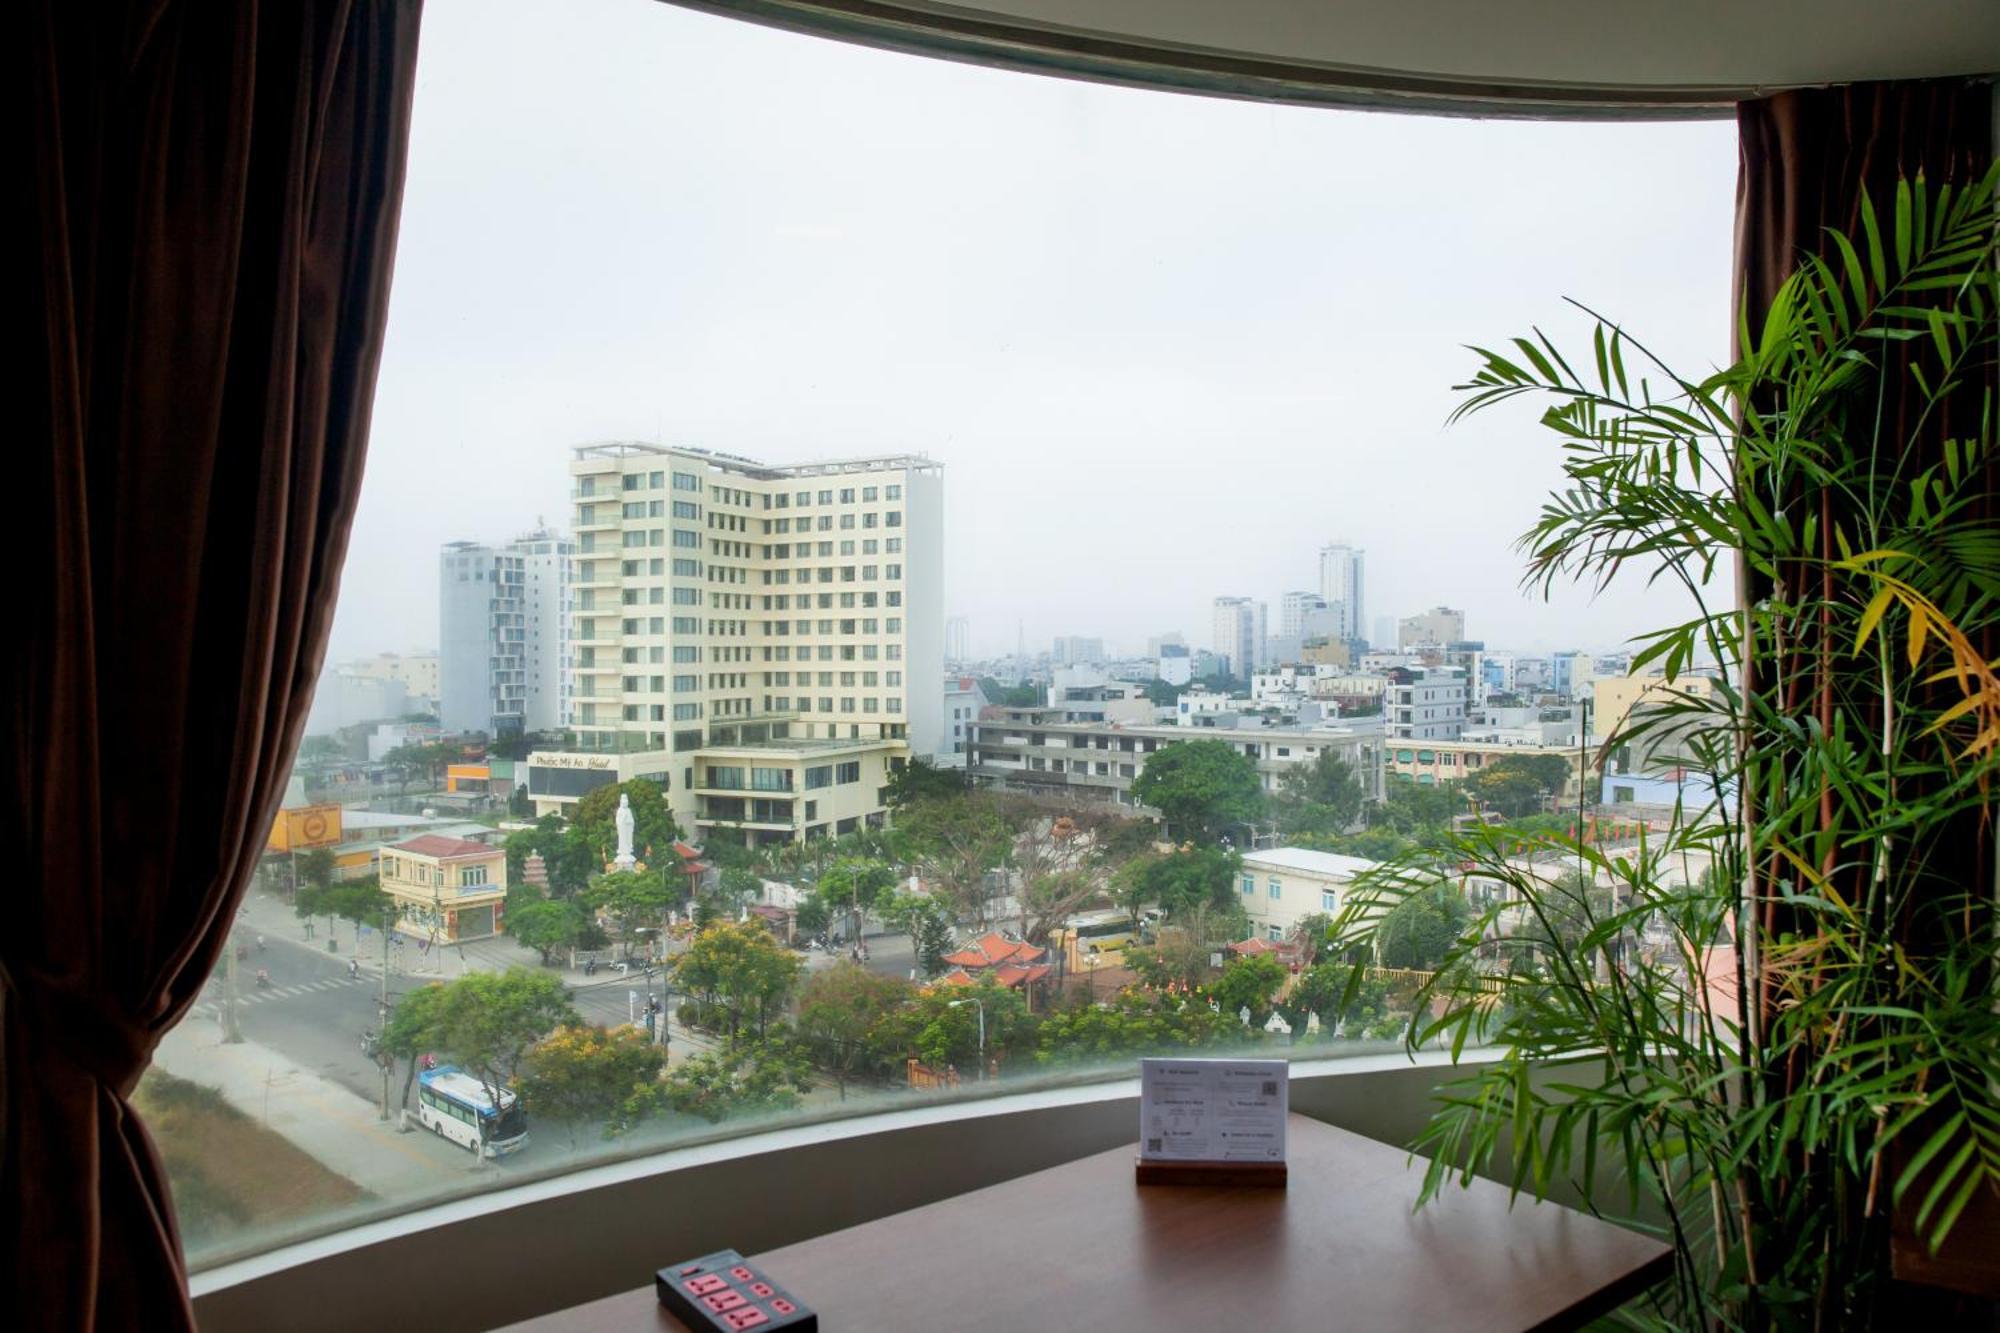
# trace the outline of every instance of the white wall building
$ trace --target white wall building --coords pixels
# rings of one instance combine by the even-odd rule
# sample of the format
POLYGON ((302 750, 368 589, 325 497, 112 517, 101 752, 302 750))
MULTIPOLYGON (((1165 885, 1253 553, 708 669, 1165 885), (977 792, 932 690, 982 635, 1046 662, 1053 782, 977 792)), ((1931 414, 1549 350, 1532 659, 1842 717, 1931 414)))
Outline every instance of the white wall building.
POLYGON ((1155 672, 1158 679, 1169 685, 1182 686, 1188 685, 1192 679, 1192 658, 1185 645, 1167 644, 1161 646, 1155 659, 1155 672))
POLYGON ((1213 605, 1213 649, 1217 656, 1226 659, 1230 673, 1245 679, 1263 663, 1263 653, 1268 632, 1268 607, 1263 601, 1245 597, 1224 596, 1215 598, 1213 605))
POLYGON ((988 703, 976 676, 947 676, 944 686, 943 744, 937 755, 937 763, 962 767, 980 712, 988 703))
POLYGON ((440 556, 439 718, 446 732, 483 732, 493 737, 562 727, 567 679, 570 539, 551 531, 538 529, 501 546, 464 541, 445 544, 440 556))
POLYGON ((1278 636, 1287 639, 1298 639, 1307 635, 1307 615, 1313 612, 1326 612, 1329 608, 1326 600, 1321 594, 1304 591, 1291 591, 1283 594, 1280 600, 1280 614, 1278 636))
POLYGON ((1458 740, 1465 728, 1468 697, 1467 681, 1461 673, 1448 670, 1415 670, 1400 668, 1389 672, 1384 698, 1384 723, 1390 738, 1402 740, 1458 740))
POLYGON ((1303 917, 1320 913, 1331 915, 1345 908, 1353 879, 1378 865, 1368 859, 1307 849, 1286 847, 1244 853, 1238 881, 1238 891, 1255 936, 1275 943, 1284 940, 1303 917))
POLYGON ((1339 612, 1339 631, 1334 637, 1348 639, 1362 636, 1366 612, 1365 583, 1365 550, 1337 539, 1321 548, 1319 555, 1320 595, 1326 609, 1339 612))

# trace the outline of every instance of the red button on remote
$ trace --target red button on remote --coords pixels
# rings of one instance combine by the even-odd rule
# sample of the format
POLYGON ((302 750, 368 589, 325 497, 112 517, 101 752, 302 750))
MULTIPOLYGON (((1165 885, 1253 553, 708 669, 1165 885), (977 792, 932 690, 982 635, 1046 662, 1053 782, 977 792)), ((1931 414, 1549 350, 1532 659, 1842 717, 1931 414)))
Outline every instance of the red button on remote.
POLYGON ((729 1312, 725 1318, 732 1330, 747 1330, 769 1322, 769 1317, 760 1309, 754 1306, 747 1307, 729 1312))
POLYGON ((776 1298, 771 1301, 771 1307, 774 1312, 780 1315, 788 1315, 794 1312, 796 1308, 794 1304, 782 1298, 776 1298))
POLYGON ((711 1310, 720 1313, 730 1311, 747 1304, 746 1298, 739 1292, 729 1290, 720 1293, 704 1296, 701 1302, 711 1310))

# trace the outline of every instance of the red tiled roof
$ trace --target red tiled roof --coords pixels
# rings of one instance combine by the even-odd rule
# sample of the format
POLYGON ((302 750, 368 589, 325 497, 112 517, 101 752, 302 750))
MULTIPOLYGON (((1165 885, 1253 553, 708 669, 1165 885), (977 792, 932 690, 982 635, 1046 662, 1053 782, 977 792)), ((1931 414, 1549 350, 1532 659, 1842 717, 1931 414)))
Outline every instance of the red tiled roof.
POLYGON ((977 969, 992 967, 1003 962, 1026 964, 1038 962, 1046 956, 1046 951, 1022 941, 1009 940, 997 933, 989 932, 964 948, 944 956, 944 961, 964 968, 977 969))
POLYGON ((1010 989, 1040 981, 1051 974, 1052 970, 1046 963, 1027 966, 1008 962, 997 967, 991 973, 998 984, 1010 989))
POLYGON ((962 968, 957 968, 942 976, 933 984, 959 986, 971 986, 975 984, 973 978, 962 968))
POLYGON ((390 850, 443 859, 499 854, 503 849, 488 846, 471 840, 426 834, 392 845, 390 850))
POLYGON ((697 849, 683 842, 675 841, 672 845, 673 851, 684 860, 693 860, 698 858, 701 854, 697 849))

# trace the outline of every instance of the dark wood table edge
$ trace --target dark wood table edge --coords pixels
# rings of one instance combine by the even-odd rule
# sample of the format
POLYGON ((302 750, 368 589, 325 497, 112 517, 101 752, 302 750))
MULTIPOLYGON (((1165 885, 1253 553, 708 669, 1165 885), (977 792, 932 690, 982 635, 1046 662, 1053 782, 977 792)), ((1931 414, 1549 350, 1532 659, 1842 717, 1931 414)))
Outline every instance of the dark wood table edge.
POLYGON ((1673 1270, 1674 1252, 1670 1247, 1654 1259, 1531 1327, 1524 1333, 1565 1333, 1582 1327, 1593 1320, 1609 1314, 1670 1276, 1673 1270))

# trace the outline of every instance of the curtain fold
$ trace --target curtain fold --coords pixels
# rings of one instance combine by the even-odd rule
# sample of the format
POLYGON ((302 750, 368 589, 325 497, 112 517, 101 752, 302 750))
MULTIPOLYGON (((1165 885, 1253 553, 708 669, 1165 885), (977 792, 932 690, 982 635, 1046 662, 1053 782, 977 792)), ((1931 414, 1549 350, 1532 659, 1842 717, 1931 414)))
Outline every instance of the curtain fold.
POLYGON ((360 481, 401 197, 421 0, 32 2, 16 21, 13 88, 21 168, 15 347, 26 359, 13 540, 19 637, 6 657, 9 761, 4 782, 12 900, 0 949, 0 1238, 5 1252, 0 1322, 23 1330, 192 1326, 178 1237, 160 1160, 128 1100, 156 1042, 198 998, 262 849, 311 702, 360 481))
MULTIPOLYGON (((1992 85, 1982 81, 1947 79, 1798 90, 1740 104, 1734 308, 1754 331, 1761 326, 1773 298, 1804 254, 1840 261, 1825 239, 1828 228, 1859 236, 1863 192, 1883 220, 1892 216, 1897 181, 1922 175, 1932 188, 1975 184, 1994 161, 1992 85)), ((1966 374, 1959 390, 1925 414, 1902 366, 1910 354, 1886 344, 1876 352, 1886 366, 1880 416, 1887 438, 1908 440, 1915 456, 1886 461, 1910 475, 1943 459, 1946 439, 1975 435, 1995 389, 1991 366, 1966 374)), ((1896 1276, 2000 1296, 2000 1208, 1982 1194, 1938 1256, 1916 1239, 1907 1218, 1921 1192, 1892 1216, 1891 1250, 1896 1276)), ((1830 723, 1846 665, 1811 637, 1785 648, 1781 659, 1745 664, 1745 689, 1777 694, 1783 712, 1830 723)), ((1994 883, 1994 829, 1988 821, 1971 816, 1927 852, 1926 878, 1940 896, 1994 883)), ((1812 927, 1786 912, 1781 895, 1814 891, 1797 869, 1774 858, 1752 868, 1751 894, 1766 936, 1812 927)), ((1833 560, 1836 527, 1855 529, 1855 514, 1840 495, 1824 491, 1787 497, 1785 506, 1817 517, 1818 561, 1833 560)), ((1866 901, 1865 866, 1819 867, 1850 901, 1866 901)), ((1983 515, 2000 524, 2000 462, 1983 459, 1983 515)), ((1788 588, 1811 588, 1825 580, 1824 566, 1801 561, 1781 574, 1788 588)), ((1935 943, 1926 923, 1913 923, 1902 943, 1917 957, 1935 943)), ((1745 606, 1767 595, 1771 589, 1744 574, 1739 592, 1745 606)), ((1769 979, 1752 1000, 1766 1013, 1781 999, 1769 979)), ((1745 793, 1745 819, 1755 819, 1754 793, 1745 793)), ((1828 805, 1819 818, 1831 826, 1840 816, 1828 805)), ((1905 799, 1922 794, 1905 778, 1905 799)), ((1979 645, 1990 661, 2000 644, 1979 645)))

